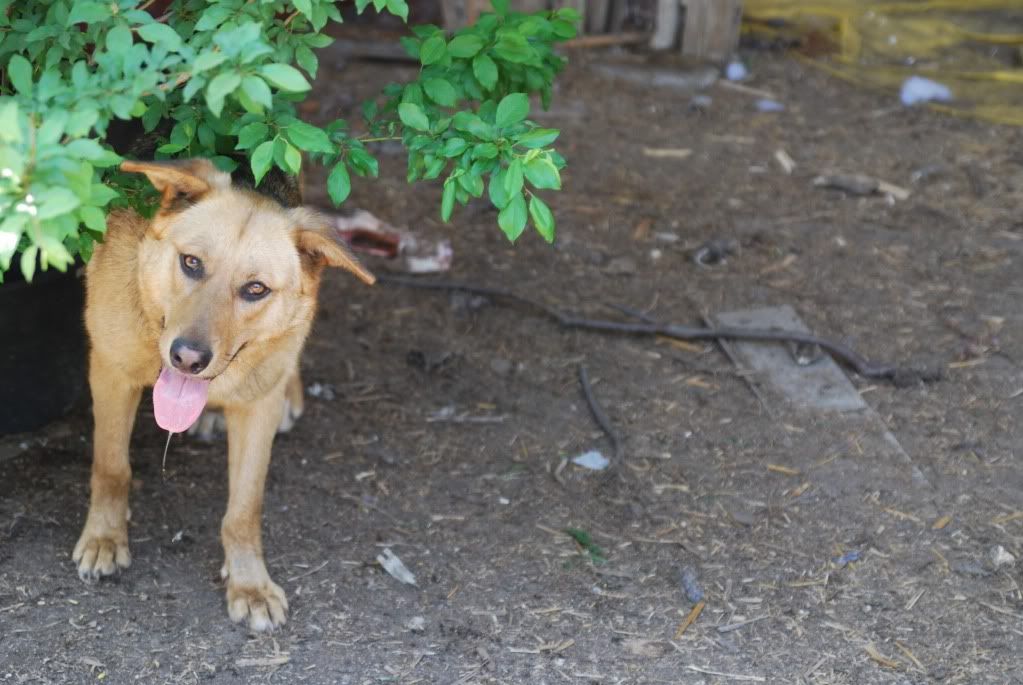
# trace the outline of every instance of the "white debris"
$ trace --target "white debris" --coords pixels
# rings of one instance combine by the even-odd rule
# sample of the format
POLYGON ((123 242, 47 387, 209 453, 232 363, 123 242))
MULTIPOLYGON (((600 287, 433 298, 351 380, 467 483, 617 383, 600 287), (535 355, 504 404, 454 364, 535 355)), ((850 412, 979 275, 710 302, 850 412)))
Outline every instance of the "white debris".
POLYGON ((321 398, 328 401, 332 401, 337 397, 333 386, 329 384, 322 384, 317 382, 308 386, 306 389, 308 395, 315 398, 321 398))
POLYGON ((742 81, 749 77, 748 70, 742 62, 736 61, 732 61, 727 66, 725 72, 726 78, 730 81, 742 81))
POLYGON ((426 627, 425 617, 420 616, 415 616, 408 621, 405 626, 407 630, 414 632, 424 632, 426 627))
POLYGON ((947 102, 952 100, 952 91, 945 85, 929 79, 917 76, 912 76, 903 83, 901 90, 901 100, 904 105, 911 106, 921 103, 934 101, 947 102))
POLYGON ((1009 566, 1014 564, 1016 560, 1015 556, 1008 552, 1002 545, 997 545, 992 548, 990 554, 992 563, 995 568, 1000 568, 1003 566, 1009 566))
POLYGON ((775 100, 765 98, 757 100, 755 104, 758 111, 763 112, 781 112, 785 110, 785 105, 775 100))
POLYGON ((607 468, 610 463, 608 459, 602 455, 599 451, 591 450, 572 459, 572 463, 585 468, 593 470, 603 470, 607 468))
POLYGON ((417 585, 415 577, 402 562, 389 548, 385 548, 382 554, 376 556, 376 560, 384 569, 387 573, 399 581, 403 583, 415 586, 417 585))

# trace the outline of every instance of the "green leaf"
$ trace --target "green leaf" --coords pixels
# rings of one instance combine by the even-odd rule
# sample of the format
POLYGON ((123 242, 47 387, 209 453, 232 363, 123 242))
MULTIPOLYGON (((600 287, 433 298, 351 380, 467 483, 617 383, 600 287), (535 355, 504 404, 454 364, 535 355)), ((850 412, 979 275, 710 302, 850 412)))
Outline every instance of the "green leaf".
POLYGON ((195 31, 200 32, 210 31, 215 29, 231 16, 235 13, 230 4, 210 4, 195 25, 195 31))
POLYGON ((161 44, 172 50, 177 50, 182 44, 181 38, 173 28, 163 23, 155 22, 141 26, 137 30, 138 34, 148 42, 156 44, 161 44))
POLYGON ((546 158, 538 157, 525 164, 524 175, 535 188, 542 189, 561 189, 561 184, 560 175, 558 170, 550 160, 546 158))
POLYGON ((503 128, 513 125, 525 119, 528 114, 530 109, 528 96, 522 93, 513 93, 504 97, 499 103, 497 108, 495 122, 496 126, 503 128))
POLYGON ((453 209, 458 184, 450 177, 445 182, 442 195, 441 212, 442 221, 446 222, 450 219, 453 209))
POLYGON ((242 127, 238 133, 238 142, 235 149, 241 150, 250 149, 258 143, 265 140, 269 133, 269 128, 264 122, 253 122, 242 127))
POLYGON ((453 137, 446 140, 441 152, 447 158, 459 156, 468 148, 468 143, 463 139, 459 137, 453 137))
POLYGON ((35 272, 38 253, 38 247, 35 245, 31 245, 22 252, 20 263, 20 267, 26 281, 31 282, 35 272))
POLYGON ((492 140, 494 137, 491 127, 478 116, 467 111, 461 111, 456 113, 452 120, 452 124, 457 130, 464 131, 484 140, 492 140))
POLYGON ((507 169, 505 177, 505 190, 510 197, 520 193, 523 185, 523 164, 521 159, 516 159, 511 162, 507 169))
POLYGON ((313 13, 311 0, 293 0, 293 4, 298 11, 307 18, 311 18, 313 13))
POLYGON ((506 170, 504 169, 492 174, 488 186, 488 191, 489 197, 494 206, 500 210, 506 207, 511 198, 505 189, 506 170))
POLYGON ((544 238, 550 244, 554 239, 555 221, 552 213, 548 206, 537 196, 533 195, 529 202, 529 213, 537 230, 544 238))
POLYGON ((192 64, 192 75, 197 74, 218 66, 226 61, 227 57, 224 53, 220 52, 207 51, 202 53, 196 58, 192 64))
POLYGON ((99 143, 95 139, 80 138, 72 141, 64 147, 69 155, 91 161, 99 158, 103 156, 105 152, 99 143))
POLYGON ((273 163, 274 141, 265 141, 256 148, 251 156, 250 164, 256 184, 258 185, 262 179, 269 170, 273 163))
POLYGON ((454 106, 457 101, 457 93, 453 86, 446 80, 441 78, 434 78, 428 80, 423 83, 423 88, 427 95, 435 102, 440 105, 450 107, 454 106))
POLYGON ((296 48, 295 55, 297 63, 314 79, 318 69, 318 59, 309 47, 303 45, 296 48))
POLYGON ((447 51, 446 44, 443 35, 434 35, 423 43, 420 49, 420 61, 425 66, 431 65, 443 59, 447 51))
POLYGON ((78 207, 80 203, 79 198, 67 188, 55 187, 46 191, 39 199, 40 205, 38 210, 37 219, 41 221, 65 214, 69 213, 78 207))
POLYGON ((219 117, 223 107, 225 97, 235 91, 241 83, 241 77, 239 73, 231 71, 219 74, 208 84, 205 93, 207 106, 215 116, 219 117))
POLYGON ((407 22, 408 18, 409 10, 408 6, 405 0, 386 0, 386 9, 392 14, 401 18, 402 20, 407 22))
POLYGON ((491 4, 496 14, 503 17, 508 15, 510 2, 509 0, 492 0, 491 4))
POLYGON ((536 51, 529 44, 524 37, 518 34, 505 34, 495 45, 493 50, 494 54, 504 60, 511 62, 520 64, 534 62, 536 59, 536 51))
POLYGON ((560 134, 560 131, 553 129, 545 129, 537 128, 520 135, 515 138, 515 143, 530 149, 537 149, 545 147, 555 141, 560 134))
POLYGON ((64 26, 69 26, 80 23, 84 23, 89 24, 95 22, 100 22, 111 17, 110 5, 98 2, 83 2, 79 0, 71 3, 71 8, 64 26))
POLYGON ((523 232, 527 221, 527 209, 525 201, 521 193, 513 196, 504 209, 501 210, 498 216, 498 222, 500 227, 510 241, 514 242, 523 232))
POLYGON ((307 80, 298 70, 291 66, 286 64, 277 63, 264 65, 260 69, 261 75, 274 86, 285 92, 301 92, 308 91, 311 87, 307 80))
POLYGON ((355 170, 362 175, 366 175, 376 178, 379 173, 379 163, 372 155, 365 150, 360 148, 353 148, 350 152, 349 162, 355 170))
POLYGON ((476 159, 494 159, 498 153, 498 149, 496 145, 492 143, 483 143, 475 146, 473 150, 473 157, 476 159))
POLYGON ((84 206, 79 208, 79 217, 84 225, 92 230, 100 232, 105 232, 107 227, 106 222, 106 215, 102 210, 94 206, 84 206))
POLYGON ((426 114, 420 106, 412 103, 403 103, 398 106, 399 117, 403 124, 413 129, 424 131, 429 131, 430 125, 426 114))
POLYGON ((12 55, 7 65, 7 76, 17 92, 23 95, 30 95, 32 91, 32 66, 26 58, 19 54, 12 55))
POLYGON ((459 185, 468 193, 474 197, 479 197, 483 194, 484 188, 484 184, 482 178, 471 170, 458 178, 459 185))
POLYGON ((272 95, 269 87, 263 79, 257 76, 245 76, 241 83, 242 90, 252 102, 264 108, 268 109, 272 109, 272 95))
POLYGON ((109 31, 106 35, 105 41, 106 49, 109 53, 116 55, 122 55, 130 49, 133 44, 133 39, 132 32, 124 25, 118 24, 109 31))
POLYGON ((554 35, 558 38, 563 39, 569 39, 574 37, 577 34, 574 22, 578 22, 578 13, 575 14, 576 18, 570 21, 559 19, 552 22, 551 23, 554 35))
MULTIPOLYGON (((69 117, 66 126, 66 131, 68 135, 75 136, 86 136, 98 119, 99 113, 96 109, 84 109, 72 112, 69 117)), ((4 129, 4 124, 0 121, 0 130, 4 129)))
POLYGON ((498 78, 498 70, 495 62, 487 54, 478 54, 473 61, 473 73, 476 78, 483 87, 488 90, 493 90, 496 85, 498 78))
POLYGON ((0 106, 0 141, 11 143, 16 143, 20 142, 22 138, 19 120, 18 102, 11 100, 0 106))
POLYGON ((338 162, 329 175, 327 182, 328 192, 335 206, 342 204, 349 197, 351 190, 351 182, 350 175, 344 162, 338 162))
POLYGON ((301 149, 310 152, 335 153, 336 149, 330 140, 326 132, 317 127, 297 119, 290 123, 284 128, 284 132, 289 141, 301 149))
POLYGON ((470 34, 455 37, 447 46, 448 54, 454 57, 461 58, 467 58, 475 56, 482 48, 485 42, 478 36, 470 34))
POLYGON ((301 168, 302 160, 300 151, 292 144, 279 136, 274 140, 274 159, 278 167, 287 172, 293 174, 298 174, 301 168))

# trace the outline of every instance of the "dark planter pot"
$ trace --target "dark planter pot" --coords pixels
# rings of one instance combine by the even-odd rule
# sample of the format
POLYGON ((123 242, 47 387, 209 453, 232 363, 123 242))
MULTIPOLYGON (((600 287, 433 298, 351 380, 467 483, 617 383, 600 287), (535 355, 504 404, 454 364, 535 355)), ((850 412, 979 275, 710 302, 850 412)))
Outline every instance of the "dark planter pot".
POLYGON ((46 272, 37 272, 32 283, 26 283, 16 267, 5 273, 5 281, 0 287, 0 435, 34 430, 64 415, 81 395, 86 383, 86 338, 83 319, 84 284, 76 266, 64 273, 51 269, 46 272))

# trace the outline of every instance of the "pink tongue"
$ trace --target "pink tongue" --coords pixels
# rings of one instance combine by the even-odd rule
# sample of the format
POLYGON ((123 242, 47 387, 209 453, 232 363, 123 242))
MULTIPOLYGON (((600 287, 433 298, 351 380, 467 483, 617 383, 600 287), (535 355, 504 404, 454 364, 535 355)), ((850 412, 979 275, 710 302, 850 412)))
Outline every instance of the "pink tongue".
POLYGON ((207 402, 209 380, 186 376, 170 369, 163 368, 153 390, 153 398, 155 418, 161 428, 173 433, 183 433, 198 419, 207 402))

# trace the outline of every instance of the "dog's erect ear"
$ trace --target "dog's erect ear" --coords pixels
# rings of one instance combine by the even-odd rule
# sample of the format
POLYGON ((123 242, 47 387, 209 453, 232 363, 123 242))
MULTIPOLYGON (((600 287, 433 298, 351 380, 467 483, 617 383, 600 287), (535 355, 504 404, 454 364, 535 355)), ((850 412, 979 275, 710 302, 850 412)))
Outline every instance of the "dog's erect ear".
POLYGON ((122 171, 145 174, 153 186, 162 194, 161 209, 165 211, 176 211, 196 202, 204 195, 215 188, 229 187, 231 182, 230 175, 217 169, 208 159, 191 159, 190 160, 150 162, 130 161, 123 162, 120 167, 122 171))
POLYGON ((339 267, 348 270, 365 283, 370 285, 375 284, 376 278, 354 255, 330 219, 316 211, 302 207, 290 211, 297 227, 294 238, 297 247, 304 259, 317 266, 339 267))

